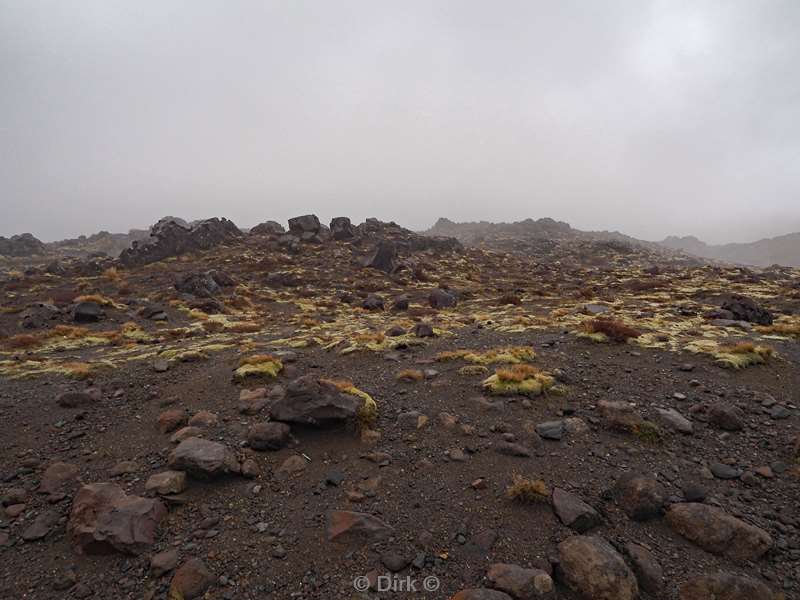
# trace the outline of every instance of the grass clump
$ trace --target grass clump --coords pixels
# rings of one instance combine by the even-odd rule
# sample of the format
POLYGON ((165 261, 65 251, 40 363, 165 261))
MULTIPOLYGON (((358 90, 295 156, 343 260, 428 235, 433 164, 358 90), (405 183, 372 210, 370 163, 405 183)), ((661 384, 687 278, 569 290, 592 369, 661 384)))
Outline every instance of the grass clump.
POLYGON ((14 350, 20 350, 32 348, 41 344, 41 339, 35 335, 27 334, 19 334, 12 336, 5 340, 4 345, 8 348, 14 350))
POLYGON ((252 377, 272 378, 277 377, 283 367, 282 362, 278 358, 268 354, 258 354, 240 359, 239 367, 234 371, 234 379, 243 380, 252 377))
POLYGON ((399 372, 396 377, 399 381, 414 382, 418 382, 424 380, 424 374, 421 370, 415 369, 404 369, 399 372))
POLYGON ((515 473, 513 474, 511 483, 506 489, 506 496, 511 500, 522 503, 534 503, 549 502, 551 491, 545 482, 540 479, 531 479, 515 473))
POLYGON ((597 342, 601 342, 613 341, 619 343, 624 343, 631 339, 639 338, 642 334, 641 331, 622 322, 608 318, 596 318, 582 322, 578 334, 597 342))
POLYGON ((772 325, 759 327, 757 328, 760 333, 800 338, 800 323, 777 323, 772 325))
POLYGON ((496 369, 495 374, 484 380, 483 388, 493 395, 501 395, 505 396, 516 395, 523 395, 532 397, 541 395, 554 386, 556 380, 551 376, 528 364, 515 364, 510 367, 496 369))
POLYGON ((659 427, 651 421, 644 420, 632 426, 631 431, 640 441, 650 444, 657 444, 662 442, 662 433, 659 427))
POLYGON ((482 352, 478 351, 460 350, 439 352, 436 356, 436 360, 440 362, 462 359, 468 362, 479 365, 502 364, 517 364, 532 361, 536 355, 532 348, 523 346, 511 346, 507 347, 493 348, 482 352))
POLYGON ((87 294, 85 295, 81 295, 75 298, 74 302, 78 303, 83 302, 92 302, 98 304, 102 306, 117 306, 115 302, 109 298, 100 294, 87 294))
POLYGON ((774 351, 771 347, 765 346, 757 345, 752 342, 742 342, 728 346, 720 346, 718 350, 713 354, 717 365, 724 368, 737 369, 747 368, 747 367, 766 363, 768 359, 774 355, 774 351))
POLYGON ((458 369, 458 374, 464 376, 470 376, 483 375, 488 372, 488 367, 481 365, 467 365, 458 369))

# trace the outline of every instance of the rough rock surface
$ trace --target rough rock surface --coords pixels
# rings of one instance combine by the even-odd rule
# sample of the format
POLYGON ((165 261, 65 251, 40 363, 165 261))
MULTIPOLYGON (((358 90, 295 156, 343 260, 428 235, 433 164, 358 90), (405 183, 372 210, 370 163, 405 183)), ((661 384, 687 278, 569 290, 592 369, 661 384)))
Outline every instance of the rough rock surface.
POLYGON ((234 243, 240 241, 243 236, 242 232, 228 219, 212 218, 200 222, 193 226, 188 228, 177 223, 173 220, 161 222, 152 228, 150 238, 144 242, 134 242, 130 248, 123 251, 120 255, 119 260, 125 267, 140 266, 193 251, 209 249, 224 243, 234 243))
POLYGON ((558 547, 559 557, 559 573, 567 586, 587 600, 635 600, 639 592, 637 580, 625 561, 607 541, 595 536, 573 536, 560 543, 558 547))
POLYGON ((306 375, 290 382, 286 387, 286 392, 284 396, 273 403, 269 410, 272 420, 311 425, 324 425, 354 418, 363 404, 363 400, 353 395, 343 393, 333 384, 310 375, 306 375))
POLYGON ((749 524, 727 513, 721 508, 699 503, 683 503, 672 505, 667 513, 667 520, 673 530, 707 551, 715 554, 724 555, 738 562, 757 559, 773 546, 773 540, 764 530, 749 524))
POLYGON ((169 468, 176 471, 184 471, 191 476, 197 479, 213 479, 227 474, 240 472, 240 466, 234 454, 223 444, 196 437, 190 437, 182 441, 169 455, 169 468))
POLYGON ((67 526, 67 531, 77 552, 88 554, 103 554, 115 551, 133 554, 138 554, 149 548, 155 541, 157 527, 166 514, 166 507, 158 500, 128 495, 119 486, 109 483, 97 483, 83 486, 75 497, 67 526))

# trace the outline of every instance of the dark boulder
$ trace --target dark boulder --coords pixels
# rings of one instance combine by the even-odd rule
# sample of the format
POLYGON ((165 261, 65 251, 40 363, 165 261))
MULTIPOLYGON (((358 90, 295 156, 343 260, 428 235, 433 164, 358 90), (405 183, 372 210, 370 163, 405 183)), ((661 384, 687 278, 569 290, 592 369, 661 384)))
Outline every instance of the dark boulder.
POLYGON ((381 240, 377 245, 372 253, 364 263, 365 267, 377 269, 386 273, 392 273, 396 266, 395 262, 397 257, 397 249, 394 242, 387 240, 381 240))
POLYGON ((73 310, 73 321, 80 323, 90 323, 99 321, 105 317, 105 312, 99 303, 90 301, 85 301, 77 304, 73 310))
POLYGON ((185 275, 175 282, 174 286, 176 290, 182 293, 194 295, 199 298, 209 298, 219 293, 220 287, 211 272, 202 273, 200 272, 193 272, 185 275))
POLYGON ((131 247, 121 253, 119 259, 124 266, 140 266, 190 252, 209 249, 225 243, 238 243, 243 235, 233 222, 226 219, 213 218, 202 221, 190 227, 181 224, 171 219, 159 221, 151 230, 150 237, 144 241, 134 241, 131 247))
POLYGON ((764 325, 771 325, 773 322, 773 315, 766 309, 760 306, 751 298, 737 294, 732 294, 723 300, 721 304, 721 309, 732 314, 733 319, 764 325))
POLYGON ((280 421, 312 425, 325 425, 355 418, 363 404, 363 400, 355 395, 344 393, 337 388, 335 384, 323 379, 318 379, 311 375, 306 375, 291 381, 286 387, 286 392, 284 396, 276 401, 269 409, 271 418, 276 421, 280 421))
POLYGON ((259 224, 249 230, 249 235, 280 235, 285 233, 285 228, 278 222, 270 220, 259 224))
POLYGON ((457 297, 453 294, 441 288, 435 288, 429 295, 429 303, 432 308, 438 309, 452 307, 457 304, 457 297))
POLYGON ((351 239, 356 236, 356 229, 352 224, 349 218, 345 217, 336 217, 331 220, 330 229, 332 237, 336 240, 344 240, 351 239))
POLYGON ((304 233, 316 234, 320 231, 321 225, 317 216, 312 214, 292 218, 288 220, 289 230, 292 234, 302 237, 304 233))

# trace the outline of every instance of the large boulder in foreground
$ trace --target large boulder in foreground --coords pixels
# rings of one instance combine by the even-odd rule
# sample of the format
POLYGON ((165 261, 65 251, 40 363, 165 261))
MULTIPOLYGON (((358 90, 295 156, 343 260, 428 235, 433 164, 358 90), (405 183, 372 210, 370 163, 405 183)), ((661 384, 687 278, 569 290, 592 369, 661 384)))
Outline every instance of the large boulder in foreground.
POLYGON ((240 473, 241 469, 234 453, 224 445, 220 443, 196 437, 190 437, 182 441, 169 455, 169 466, 172 470, 185 472, 196 479, 207 480, 233 473, 240 473))
POLYGON ((723 555, 737 562, 743 562, 760 557, 772 547, 773 541, 767 532, 726 513, 723 509, 714 506, 698 503, 683 503, 672 505, 667 513, 667 520, 672 529, 685 538, 712 554, 723 555))
POLYGON ((139 554, 147 550, 155 541, 157 527, 167 513, 166 507, 159 500, 127 495, 121 487, 110 483, 98 483, 83 486, 78 492, 74 499, 66 531, 72 540, 76 551, 82 554, 106 554, 116 551, 132 554, 139 554))
POLYGON ((286 386, 286 392, 283 397, 275 401, 269 409, 271 418, 276 421, 280 421, 310 425, 326 425, 355 418, 364 403, 363 399, 355 395, 344 393, 332 382, 309 375, 305 375, 294 380, 286 386))
POLYGON ((638 597, 639 590, 636 578, 624 560, 608 542, 600 537, 579 535, 568 538, 558 545, 559 559, 559 574, 566 586, 587 600, 632 600, 638 597))
POLYGON ((777 596, 764 584, 748 577, 724 573, 701 575, 693 578, 684 583, 679 590, 679 600, 778 600, 777 596))

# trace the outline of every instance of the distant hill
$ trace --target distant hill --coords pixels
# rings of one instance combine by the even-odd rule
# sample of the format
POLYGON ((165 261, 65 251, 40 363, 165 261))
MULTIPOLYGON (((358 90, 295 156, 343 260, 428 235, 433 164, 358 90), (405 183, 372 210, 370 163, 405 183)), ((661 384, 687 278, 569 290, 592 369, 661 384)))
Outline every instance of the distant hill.
POLYGON ((441 235, 455 237, 466 245, 485 245, 497 247, 502 243, 506 250, 516 243, 529 242, 533 240, 563 243, 571 241, 586 241, 622 243, 637 248, 658 252, 678 253, 709 260, 753 266, 765 267, 775 264, 783 266, 800 266, 800 232, 749 243, 733 243, 721 245, 710 245, 692 236, 681 237, 671 236, 660 242, 645 241, 614 231, 583 231, 573 228, 567 223, 549 218, 530 219, 509 223, 494 223, 486 221, 457 223, 447 218, 439 218, 432 228, 422 233, 429 235, 441 235))
POLYGON ((800 267, 800 232, 764 239, 749 243, 733 243, 718 245, 709 245, 693 236, 680 237, 671 236, 660 242, 662 246, 676 250, 680 250, 700 257, 727 262, 764 267, 776 264, 784 266, 800 267))

